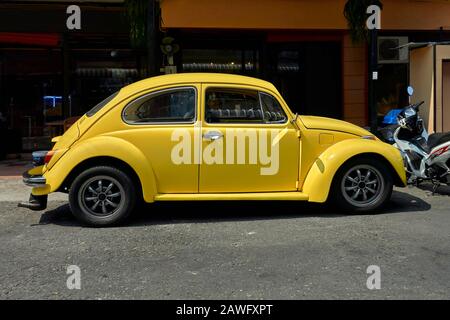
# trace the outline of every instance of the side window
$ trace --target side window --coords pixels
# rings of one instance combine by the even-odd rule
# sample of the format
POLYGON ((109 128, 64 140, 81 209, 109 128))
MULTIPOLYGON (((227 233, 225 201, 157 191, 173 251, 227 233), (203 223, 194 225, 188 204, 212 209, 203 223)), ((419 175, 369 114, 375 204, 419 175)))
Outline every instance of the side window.
POLYGON ((205 104, 205 120, 209 123, 263 123, 263 113, 259 101, 258 91, 237 89, 213 88, 206 89, 205 104))
POLYGON ((195 120, 196 100, 196 92, 194 88, 178 88, 176 89, 164 90, 160 92, 150 94, 139 98, 133 101, 126 106, 123 112, 123 118, 125 122, 133 124, 152 122, 192 122, 195 120))
POLYGON ((283 123, 287 121, 287 117, 277 99, 270 95, 265 93, 260 92, 260 96, 261 104, 264 115, 264 121, 267 123, 283 123))

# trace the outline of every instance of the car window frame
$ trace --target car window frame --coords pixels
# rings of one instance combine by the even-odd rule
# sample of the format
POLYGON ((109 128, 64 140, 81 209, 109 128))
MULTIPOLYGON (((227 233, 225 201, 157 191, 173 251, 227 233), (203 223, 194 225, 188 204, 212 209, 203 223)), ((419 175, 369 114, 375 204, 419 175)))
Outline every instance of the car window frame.
POLYGON ((183 86, 171 87, 157 90, 146 93, 129 101, 123 108, 121 114, 122 121, 128 125, 172 125, 176 124, 185 125, 192 124, 196 123, 198 115, 198 105, 199 101, 198 96, 198 90, 196 86, 184 85, 183 86), (139 100, 150 98, 151 100, 152 96, 157 96, 168 92, 179 91, 184 89, 190 89, 194 90, 194 118, 189 121, 157 121, 139 122, 139 123, 127 121, 125 118, 125 112, 128 107, 139 100))
POLYGON ((204 83, 202 91, 202 99, 203 103, 202 110, 202 120, 206 125, 211 127, 216 126, 241 126, 245 127, 252 126, 279 126, 279 127, 287 125, 290 121, 291 114, 287 112, 286 108, 280 99, 270 91, 262 87, 240 84, 225 84, 216 83, 212 84, 204 83), (259 107, 262 108, 260 94, 263 93, 268 95, 275 99, 279 104, 283 111, 287 119, 283 122, 263 122, 265 121, 257 122, 220 122, 212 123, 207 121, 206 116, 206 92, 210 89, 220 89, 231 90, 229 89, 256 91, 258 98, 259 107))

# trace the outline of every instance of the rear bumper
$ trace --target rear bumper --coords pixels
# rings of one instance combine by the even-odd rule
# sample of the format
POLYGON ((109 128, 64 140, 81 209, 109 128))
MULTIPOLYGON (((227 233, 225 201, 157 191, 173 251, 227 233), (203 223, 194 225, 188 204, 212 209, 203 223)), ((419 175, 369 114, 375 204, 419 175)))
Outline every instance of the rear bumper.
POLYGON ((41 175, 32 175, 27 171, 25 171, 22 175, 24 184, 28 186, 35 187, 45 187, 46 185, 46 178, 41 175))
POLYGON ((42 174, 43 170, 43 166, 39 166, 41 167, 36 167, 28 171, 25 171, 22 175, 24 184, 33 187, 32 195, 31 193, 28 201, 21 202, 17 205, 20 207, 27 208, 35 211, 42 210, 46 209, 48 196, 46 190, 49 187, 46 183, 46 178, 42 174), (39 191, 45 194, 40 194, 34 195, 34 191, 39 191))

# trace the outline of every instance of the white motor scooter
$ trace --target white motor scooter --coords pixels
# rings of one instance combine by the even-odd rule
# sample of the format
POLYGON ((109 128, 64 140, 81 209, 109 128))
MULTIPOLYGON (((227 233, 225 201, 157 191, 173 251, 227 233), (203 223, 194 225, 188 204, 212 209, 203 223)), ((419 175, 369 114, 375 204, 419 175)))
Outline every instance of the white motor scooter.
MULTIPOLYGON (((410 105, 406 107, 398 114, 397 119, 399 126, 395 131, 393 135, 395 145, 401 152, 403 157, 408 178, 408 183, 417 185, 421 182, 426 180, 433 182, 433 194, 440 184, 450 185, 450 132, 440 133, 428 134, 418 113, 420 107, 424 102, 419 103, 410 105)), ((414 93, 412 87, 408 87, 408 93, 410 96, 414 93)))

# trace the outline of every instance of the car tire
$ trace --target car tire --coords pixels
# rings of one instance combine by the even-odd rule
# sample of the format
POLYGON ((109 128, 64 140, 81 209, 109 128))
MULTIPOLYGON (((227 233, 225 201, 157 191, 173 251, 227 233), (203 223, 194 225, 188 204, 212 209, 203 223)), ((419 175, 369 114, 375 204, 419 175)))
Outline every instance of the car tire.
POLYGON ((106 166, 97 166, 84 171, 74 180, 70 188, 69 195, 69 202, 72 213, 77 219, 86 224, 92 226, 109 226, 117 224, 125 220, 132 212, 137 202, 136 187, 132 179, 125 173, 117 168, 106 166))
POLYGON ((339 169, 333 180, 331 195, 332 201, 342 210, 347 213, 361 213, 372 212, 383 207, 390 198, 392 193, 393 183, 392 173, 389 167, 383 162, 377 159, 365 157, 359 157, 348 161, 339 169))

